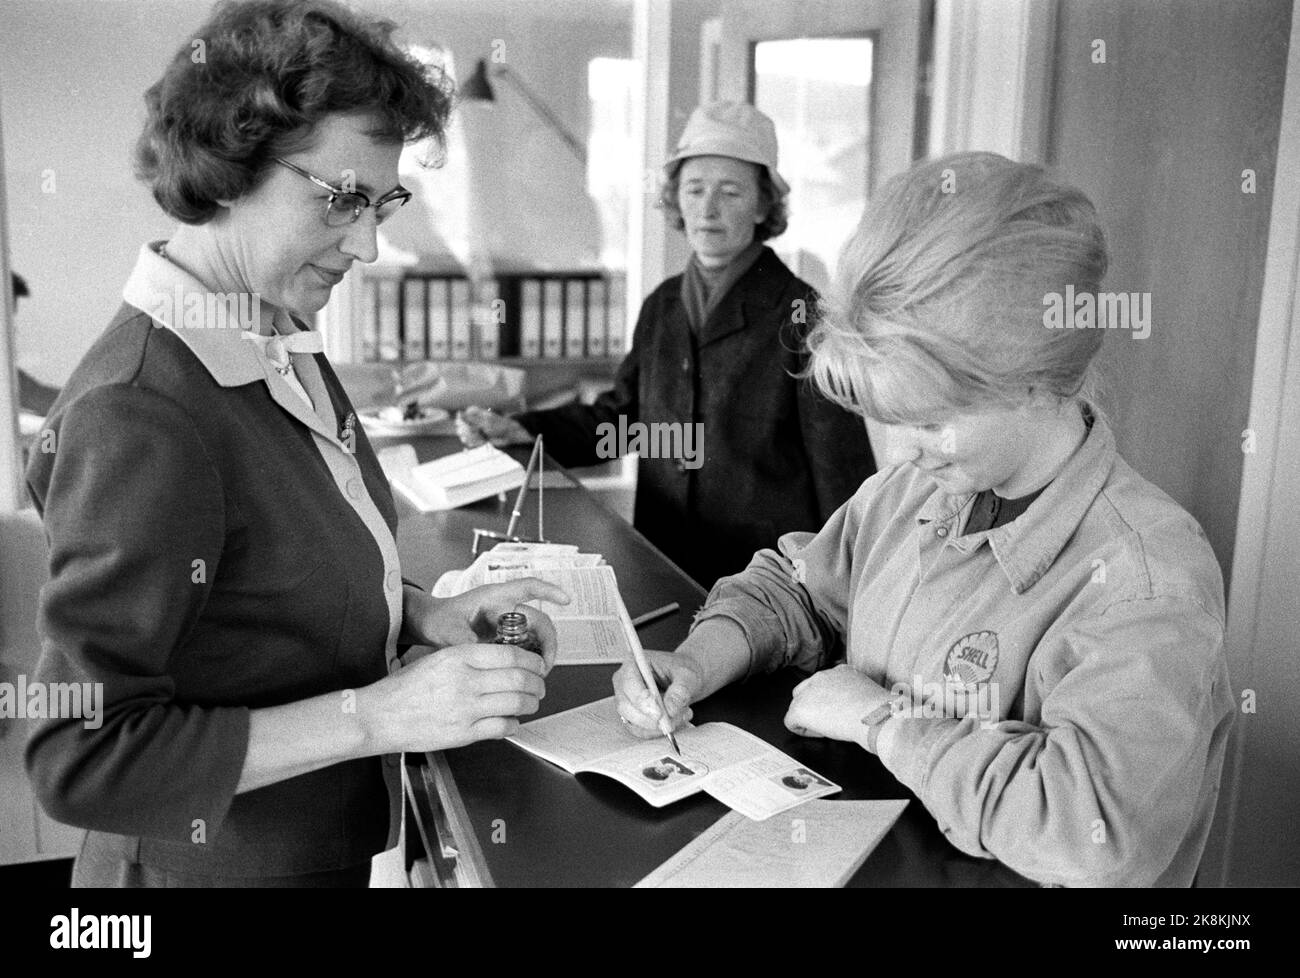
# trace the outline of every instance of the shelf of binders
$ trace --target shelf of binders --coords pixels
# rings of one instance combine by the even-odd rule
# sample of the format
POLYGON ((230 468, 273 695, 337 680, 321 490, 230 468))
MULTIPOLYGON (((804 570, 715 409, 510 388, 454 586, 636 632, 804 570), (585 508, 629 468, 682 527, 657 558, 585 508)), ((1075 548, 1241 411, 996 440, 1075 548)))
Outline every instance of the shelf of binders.
POLYGON ((373 278, 367 283, 369 315, 363 343, 367 360, 471 359, 516 362, 621 360, 626 347, 626 324, 622 275, 585 271, 501 275, 472 288, 468 279, 456 273, 407 272, 400 278, 373 278))

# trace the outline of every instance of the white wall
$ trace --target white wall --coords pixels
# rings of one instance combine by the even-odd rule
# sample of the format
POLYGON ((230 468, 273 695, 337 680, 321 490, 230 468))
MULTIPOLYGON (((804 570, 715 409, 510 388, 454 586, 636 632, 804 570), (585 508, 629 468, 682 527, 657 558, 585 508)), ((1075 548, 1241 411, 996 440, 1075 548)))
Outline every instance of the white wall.
POLYGON ((166 235, 171 224, 130 174, 130 153, 143 119, 143 91, 154 81, 187 32, 203 20, 206 6, 180 0, 152 0, 148 3, 108 3, 97 0, 9 0, 0 6, 0 112, 3 116, 11 265, 27 280, 33 295, 20 303, 16 343, 18 364, 44 381, 61 382, 119 306, 121 289, 142 241, 166 235))

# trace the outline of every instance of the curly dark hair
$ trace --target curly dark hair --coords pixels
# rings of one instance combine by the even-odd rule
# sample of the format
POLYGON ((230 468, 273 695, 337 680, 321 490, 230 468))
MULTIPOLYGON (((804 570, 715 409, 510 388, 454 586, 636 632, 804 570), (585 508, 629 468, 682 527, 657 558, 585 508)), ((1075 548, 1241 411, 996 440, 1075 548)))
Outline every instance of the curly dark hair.
MULTIPOLYGON (((788 228, 788 215, 786 198, 777 192, 766 167, 759 164, 752 164, 756 169, 758 181, 758 192, 760 207, 767 207, 766 219, 755 227, 755 240, 760 242, 779 235, 788 228)), ((666 219, 675 230, 684 231, 684 221, 677 202, 680 183, 681 163, 674 167, 670 177, 664 181, 656 206, 665 212, 666 219)))
POLYGON ((330 113, 370 111, 377 121, 367 134, 376 141, 409 143, 429 139, 439 155, 453 101, 453 84, 439 68, 423 64, 391 39, 395 24, 362 16, 331 0, 225 0, 215 6, 208 21, 179 49, 161 78, 146 91, 147 121, 135 148, 135 171, 165 212, 185 224, 204 224, 217 213, 219 200, 236 199, 257 187, 275 159, 311 147, 317 125, 330 113))

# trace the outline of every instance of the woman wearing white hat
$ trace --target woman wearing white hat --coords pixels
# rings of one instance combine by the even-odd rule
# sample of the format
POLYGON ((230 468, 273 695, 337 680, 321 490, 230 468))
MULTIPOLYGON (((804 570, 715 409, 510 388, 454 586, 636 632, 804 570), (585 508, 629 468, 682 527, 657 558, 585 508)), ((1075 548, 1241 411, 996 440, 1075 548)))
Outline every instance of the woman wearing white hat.
POLYGON ((718 102, 696 108, 667 164, 660 204, 675 227, 685 233, 693 253, 684 273, 664 281, 643 303, 630 350, 609 390, 592 405, 573 405, 506 418, 472 407, 461 416, 461 434, 469 442, 485 437, 498 444, 523 443, 543 433, 547 450, 565 466, 583 466, 636 449, 607 436, 637 423, 677 425, 677 431, 702 434, 702 449, 683 436, 681 457, 652 457, 657 453, 642 451, 635 514, 635 526, 704 586, 744 568, 756 550, 773 545, 782 532, 819 527, 875 469, 863 424, 795 377, 807 364, 802 339, 814 320, 816 293, 762 243, 785 230, 788 185, 777 170, 777 140, 771 119, 746 103, 718 102))

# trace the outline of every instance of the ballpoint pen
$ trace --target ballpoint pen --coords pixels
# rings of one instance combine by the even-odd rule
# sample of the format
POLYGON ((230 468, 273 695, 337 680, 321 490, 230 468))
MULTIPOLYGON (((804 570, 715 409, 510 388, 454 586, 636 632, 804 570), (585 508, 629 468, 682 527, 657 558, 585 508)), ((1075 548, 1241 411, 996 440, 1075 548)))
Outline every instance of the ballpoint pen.
POLYGON ((672 602, 661 607, 645 613, 633 619, 632 620, 632 625, 639 628, 644 625, 660 619, 679 610, 680 606, 677 602, 672 602))

